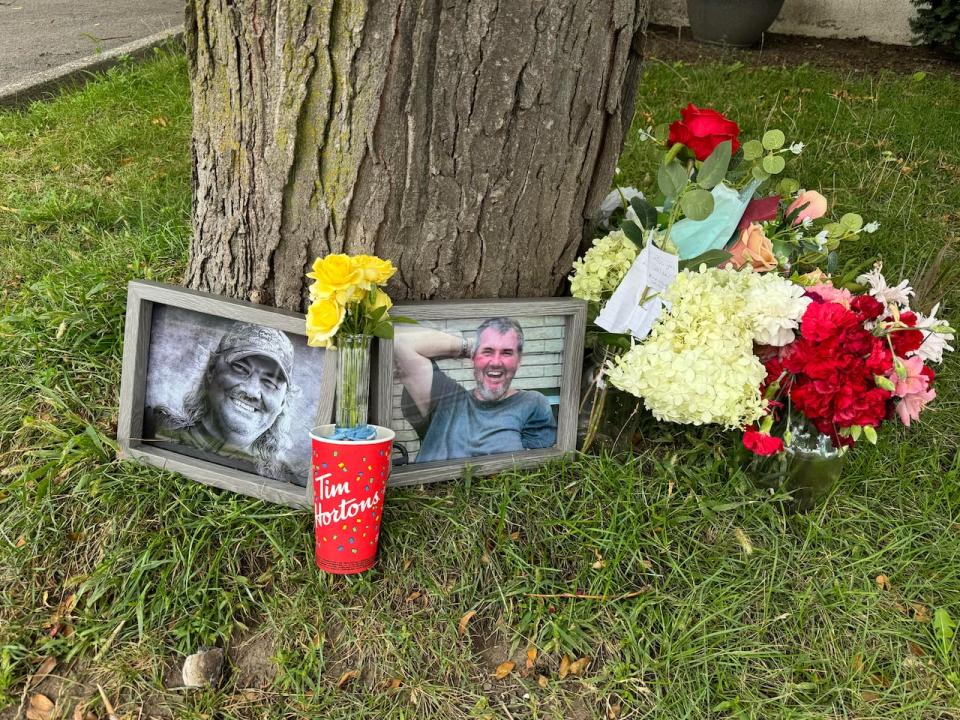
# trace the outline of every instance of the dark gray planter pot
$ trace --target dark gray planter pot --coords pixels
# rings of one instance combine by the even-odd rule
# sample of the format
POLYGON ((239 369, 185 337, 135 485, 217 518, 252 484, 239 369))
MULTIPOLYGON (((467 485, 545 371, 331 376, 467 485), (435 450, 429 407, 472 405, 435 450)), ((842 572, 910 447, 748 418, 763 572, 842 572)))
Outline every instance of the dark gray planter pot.
POLYGON ((776 18, 785 0, 687 0, 688 15, 693 37, 702 42, 740 47, 751 47, 761 40, 763 32, 767 30, 776 18))

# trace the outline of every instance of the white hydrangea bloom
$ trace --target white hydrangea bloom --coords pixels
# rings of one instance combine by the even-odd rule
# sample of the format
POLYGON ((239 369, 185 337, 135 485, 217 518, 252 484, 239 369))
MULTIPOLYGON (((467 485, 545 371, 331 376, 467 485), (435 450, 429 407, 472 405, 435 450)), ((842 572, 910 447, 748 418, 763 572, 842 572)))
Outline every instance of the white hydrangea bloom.
POLYGON ((876 221, 872 221, 864 225, 862 229, 864 233, 871 234, 875 233, 880 227, 880 223, 876 221))
POLYGON ((618 230, 594 241, 592 246, 584 256, 573 263, 574 272, 569 278, 571 282, 571 294, 575 297, 590 301, 599 302, 612 294, 632 265, 638 253, 637 247, 623 232, 618 230))
POLYGON ((791 144, 789 148, 791 152, 795 155, 800 155, 806 146, 804 142, 796 142, 798 143, 791 144))

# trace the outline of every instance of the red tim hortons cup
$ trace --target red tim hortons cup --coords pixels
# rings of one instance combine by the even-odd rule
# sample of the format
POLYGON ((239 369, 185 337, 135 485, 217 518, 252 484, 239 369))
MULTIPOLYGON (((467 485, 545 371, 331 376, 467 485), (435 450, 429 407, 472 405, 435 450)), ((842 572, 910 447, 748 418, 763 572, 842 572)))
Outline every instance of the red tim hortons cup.
POLYGON ((335 427, 331 424, 316 427, 311 433, 312 447, 312 489, 315 524, 315 543, 316 563, 319 569, 336 574, 356 574, 370 569, 375 563, 386 485, 390 473, 392 444, 396 433, 387 427, 375 426, 377 433, 374 439, 361 441, 331 440, 335 427))

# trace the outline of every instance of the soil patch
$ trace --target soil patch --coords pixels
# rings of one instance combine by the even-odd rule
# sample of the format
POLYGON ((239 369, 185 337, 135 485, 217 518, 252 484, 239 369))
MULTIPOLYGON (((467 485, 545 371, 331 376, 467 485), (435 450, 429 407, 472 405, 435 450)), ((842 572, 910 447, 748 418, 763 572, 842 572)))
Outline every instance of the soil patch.
POLYGON ((688 28, 679 28, 651 25, 648 29, 645 56, 663 61, 681 61, 692 64, 704 62, 741 63, 750 66, 792 67, 806 63, 814 66, 860 73, 878 73, 885 70, 899 73, 910 74, 920 71, 960 76, 960 60, 929 48, 881 44, 863 39, 838 39, 816 38, 766 33, 762 46, 752 49, 742 49, 704 44, 693 39, 688 28))

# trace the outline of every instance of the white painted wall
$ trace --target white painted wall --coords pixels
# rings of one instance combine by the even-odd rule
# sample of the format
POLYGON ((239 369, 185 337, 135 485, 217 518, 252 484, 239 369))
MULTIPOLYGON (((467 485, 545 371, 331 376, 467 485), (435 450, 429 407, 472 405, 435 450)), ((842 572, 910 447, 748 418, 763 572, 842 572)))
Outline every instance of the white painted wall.
MULTIPOLYGON (((816 37, 843 38, 864 37, 873 41, 891 44, 910 44, 911 34, 908 20, 916 14, 910 0, 786 0, 777 20, 771 28, 771 32, 816 37)), ((673 26, 688 26, 686 0, 651 0, 651 23, 673 26)))

